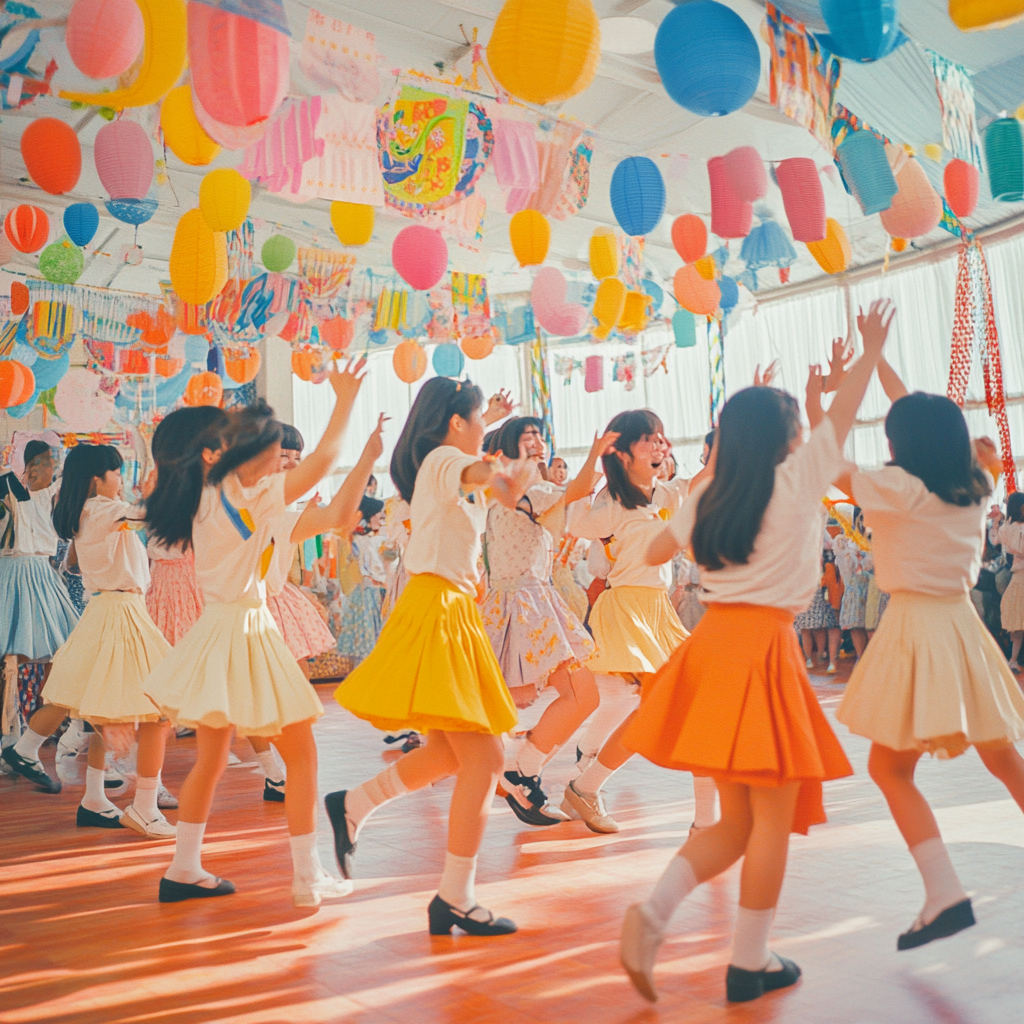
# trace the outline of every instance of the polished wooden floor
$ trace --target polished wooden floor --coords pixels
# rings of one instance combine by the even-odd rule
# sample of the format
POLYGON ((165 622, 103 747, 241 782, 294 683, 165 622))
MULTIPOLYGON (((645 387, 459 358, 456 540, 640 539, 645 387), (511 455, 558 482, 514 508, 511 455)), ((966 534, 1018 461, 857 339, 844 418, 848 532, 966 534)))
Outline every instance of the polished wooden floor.
MULTIPOLYGON (((866 745, 838 728, 858 775, 827 786, 830 823, 795 841, 772 945, 801 964, 805 977, 797 987, 736 1008, 723 999, 737 884, 736 870, 697 891, 676 916, 657 971, 662 1000, 653 1008, 636 996, 617 963, 618 928, 627 904, 645 895, 684 836, 692 814, 691 779, 634 761, 608 787, 609 805, 624 826, 619 836, 596 837, 577 822, 543 830, 522 827, 503 803, 496 800, 480 862, 478 896, 484 904, 515 918, 521 931, 508 939, 429 938, 425 911, 443 863, 449 783, 387 806, 364 832, 357 858, 357 890, 346 901, 298 911, 290 902, 290 859, 282 806, 261 802, 262 777, 251 767, 229 769, 218 792, 206 842, 205 865, 236 883, 236 897, 163 907, 156 902, 157 882, 171 854, 170 843, 146 841, 130 833, 74 829, 74 810, 82 790, 71 784, 55 797, 0 777, 0 1020, 6 1024, 139 1024, 349 1022, 587 1022, 791 1022, 799 1024, 1007 1024, 1024 1019, 1024 818, 972 753, 953 762, 925 762, 919 774, 976 908, 978 927, 920 950, 897 954, 894 939, 916 917, 923 894, 914 866, 865 771, 866 745)), ((392 757, 375 731, 343 714, 323 687, 327 715, 318 726, 323 791, 358 783, 392 757)), ((164 778, 174 790, 189 768, 194 740, 171 744, 164 778)), ((843 687, 822 676, 815 681, 820 700, 831 716, 843 687)), ((567 750, 548 769, 551 790, 574 774, 567 750)), ((321 849, 326 862, 331 852, 324 819, 321 849)))

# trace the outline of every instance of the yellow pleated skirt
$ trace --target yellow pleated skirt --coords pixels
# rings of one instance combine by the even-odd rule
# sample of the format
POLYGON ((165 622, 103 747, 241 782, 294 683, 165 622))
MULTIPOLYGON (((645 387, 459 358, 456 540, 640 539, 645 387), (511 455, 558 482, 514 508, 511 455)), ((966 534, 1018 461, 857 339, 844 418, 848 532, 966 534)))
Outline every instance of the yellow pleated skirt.
POLYGON ((54 656, 51 673, 42 692, 46 702, 66 708, 71 716, 96 724, 155 722, 162 717, 159 709, 144 691, 143 683, 153 670, 170 654, 172 649, 149 615, 142 595, 122 592, 102 592, 91 597, 82 616, 68 638, 54 656))
POLYGON ((176 725, 189 727, 234 728, 240 735, 274 737, 287 726, 323 715, 323 706, 288 648, 264 601, 246 601, 207 604, 195 625, 143 684, 147 694, 176 725))
POLYGON ((414 729, 423 733, 432 729, 456 732, 478 732, 496 735, 512 730, 519 719, 474 599, 446 579, 429 573, 411 576, 381 632, 373 651, 338 688, 334 695, 340 705, 381 730, 414 729))
POLYGON ((1024 739, 1024 697, 997 644, 980 619, 968 595, 936 597, 898 591, 893 594, 878 629, 852 674, 836 717, 852 732, 895 750, 920 750, 952 758, 962 753, 970 746, 994 746, 1024 739))
POLYGON ((591 610, 589 622, 598 651, 586 664, 594 673, 634 675, 640 676, 656 672, 688 636, 664 588, 620 586, 604 590, 591 610))

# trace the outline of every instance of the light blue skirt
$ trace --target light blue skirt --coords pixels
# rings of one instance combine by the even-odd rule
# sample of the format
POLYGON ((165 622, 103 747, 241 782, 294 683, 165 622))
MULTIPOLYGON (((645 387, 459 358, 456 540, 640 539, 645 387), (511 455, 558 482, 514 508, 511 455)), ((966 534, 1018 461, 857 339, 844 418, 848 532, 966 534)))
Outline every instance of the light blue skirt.
POLYGON ((0 653, 21 655, 31 660, 51 658, 67 639, 79 618, 63 580, 44 555, 18 555, 0 558, 0 653))
POLYGON ((381 610, 383 597, 382 590, 379 586, 362 583, 351 594, 347 596, 339 632, 336 648, 340 654, 351 659, 354 666, 360 664, 373 650, 382 628, 381 610))

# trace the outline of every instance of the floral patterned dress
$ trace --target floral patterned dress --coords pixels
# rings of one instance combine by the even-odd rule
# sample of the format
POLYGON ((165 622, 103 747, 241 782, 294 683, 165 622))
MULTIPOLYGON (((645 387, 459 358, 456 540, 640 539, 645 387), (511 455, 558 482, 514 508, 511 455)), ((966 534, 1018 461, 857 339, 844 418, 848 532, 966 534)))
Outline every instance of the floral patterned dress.
POLYGON ((384 595, 385 571, 379 555, 377 538, 371 535, 352 538, 352 557, 358 560, 362 577, 361 583, 347 596, 337 643, 337 650, 340 655, 349 659, 353 668, 362 662, 372 651, 382 628, 381 609, 384 595))

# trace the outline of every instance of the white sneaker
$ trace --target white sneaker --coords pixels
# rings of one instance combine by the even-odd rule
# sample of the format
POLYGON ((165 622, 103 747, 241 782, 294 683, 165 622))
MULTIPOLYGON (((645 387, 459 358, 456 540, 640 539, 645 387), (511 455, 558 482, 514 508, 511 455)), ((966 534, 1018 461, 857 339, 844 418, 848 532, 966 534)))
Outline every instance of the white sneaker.
POLYGON ((70 726, 59 739, 57 747, 56 760, 61 761, 76 759, 88 744, 88 737, 77 722, 73 720, 70 726))
POLYGON ((833 663, 829 663, 827 670, 827 674, 832 675, 837 674, 837 666, 833 663))
POLYGON ((158 789, 158 794, 157 805, 161 810, 168 809, 177 809, 179 805, 178 798, 173 794, 161 783, 158 789))
POLYGON ((122 813, 121 820, 123 825, 149 838, 160 839, 176 838, 176 829, 161 813, 154 819, 146 821, 133 805, 129 805, 122 813))
POLYGON ((640 904, 634 904, 628 908, 623 923, 620 941, 620 961, 638 992, 650 1002, 656 1002, 658 998, 653 973, 658 951, 663 940, 663 933, 648 918, 640 904))
POLYGON ((601 793, 596 794, 593 798, 585 796, 576 789, 571 781, 565 790, 563 802, 561 806, 562 811, 571 816, 581 819, 591 831, 602 834, 616 833, 620 832, 620 826, 606 811, 601 793))
POLYGON ((312 883, 298 878, 293 879, 292 897, 294 907, 316 907, 325 899, 342 898, 352 893, 354 886, 352 881, 335 877, 326 873, 312 883))

